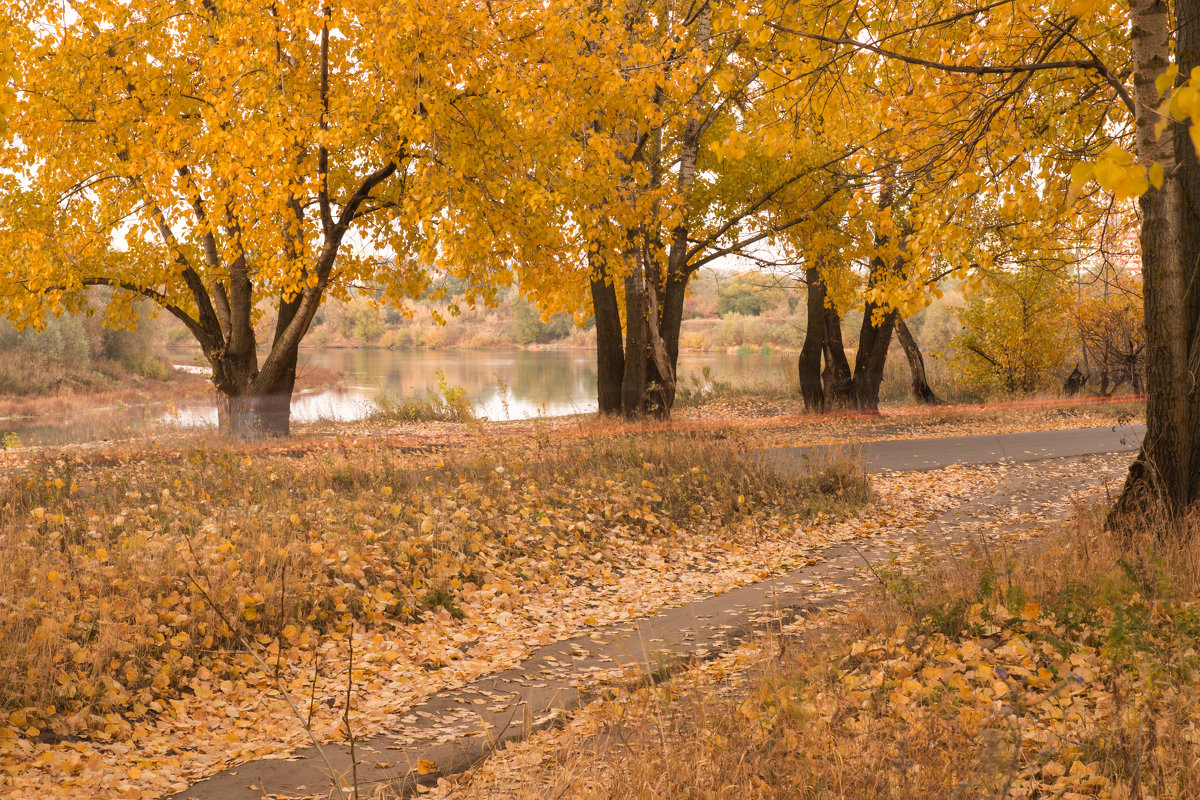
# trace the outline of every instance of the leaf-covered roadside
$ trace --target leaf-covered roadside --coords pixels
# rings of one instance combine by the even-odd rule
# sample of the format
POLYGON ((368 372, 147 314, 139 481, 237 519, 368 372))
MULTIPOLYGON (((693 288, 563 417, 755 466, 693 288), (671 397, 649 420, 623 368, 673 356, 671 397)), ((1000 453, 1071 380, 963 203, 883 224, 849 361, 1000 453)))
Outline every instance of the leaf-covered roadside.
POLYGON ((858 534, 847 524, 816 526, 866 502, 866 480, 849 465, 825 464, 806 476, 780 475, 739 461, 736 440, 661 435, 511 443, 455 455, 414 454, 378 447, 290 456, 244 456, 220 447, 193 450, 186 459, 85 465, 65 460, 4 479, 0 544, 7 556, 0 569, 0 788, 6 796, 155 796, 230 762, 295 746, 305 735, 268 674, 242 649, 251 645, 310 716, 320 738, 343 738, 339 693, 345 691, 346 637, 355 635, 356 734, 379 726, 434 691, 516 663, 534 647, 593 625, 617 621, 757 579, 836 538, 858 534))
POLYGON ((831 625, 809 620, 798 643, 769 642, 674 681, 675 687, 643 689, 624 701, 603 703, 567 726, 576 730, 554 741, 528 742, 463 788, 446 782, 435 795, 461 797, 709 797, 733 790, 747 798, 1087 798, 1192 798, 1200 792, 1200 575, 1195 547, 1158 546, 1135 533, 1137 558, 1090 519, 1072 524, 1014 558, 995 551, 938 573, 882 571, 880 600, 860 606, 831 625))

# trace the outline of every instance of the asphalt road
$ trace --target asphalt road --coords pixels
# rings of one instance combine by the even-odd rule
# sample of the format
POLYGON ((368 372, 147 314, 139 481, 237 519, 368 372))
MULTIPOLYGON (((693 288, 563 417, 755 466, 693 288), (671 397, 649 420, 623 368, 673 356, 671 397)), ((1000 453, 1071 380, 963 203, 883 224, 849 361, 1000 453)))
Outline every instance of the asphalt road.
MULTIPOLYGON (((1065 458, 1138 451, 1145 428, 1144 424, 1112 427, 1038 431, 1008 434, 882 441, 850 446, 851 450, 859 450, 866 472, 937 470, 954 465, 973 465, 1007 463, 1027 463, 1052 458, 1065 458)), ((825 454, 829 448, 817 446, 772 448, 760 451, 760 457, 779 466, 800 466, 825 454)))

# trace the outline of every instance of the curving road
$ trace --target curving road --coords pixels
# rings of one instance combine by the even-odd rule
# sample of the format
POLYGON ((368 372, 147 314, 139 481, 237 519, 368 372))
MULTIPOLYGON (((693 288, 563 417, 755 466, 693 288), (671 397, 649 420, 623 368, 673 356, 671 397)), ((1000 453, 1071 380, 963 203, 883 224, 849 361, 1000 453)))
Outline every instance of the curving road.
MULTIPOLYGON (((853 446, 861 455, 866 472, 937 470, 955 465, 977 465, 1007 463, 1027 463, 1055 458, 1065 458, 1138 451, 1146 427, 1140 424, 1111 427, 1037 431, 1007 434, 879 441, 853 446)), ((826 447, 782 447, 759 451, 761 458, 784 468, 802 466, 827 451, 826 447)))

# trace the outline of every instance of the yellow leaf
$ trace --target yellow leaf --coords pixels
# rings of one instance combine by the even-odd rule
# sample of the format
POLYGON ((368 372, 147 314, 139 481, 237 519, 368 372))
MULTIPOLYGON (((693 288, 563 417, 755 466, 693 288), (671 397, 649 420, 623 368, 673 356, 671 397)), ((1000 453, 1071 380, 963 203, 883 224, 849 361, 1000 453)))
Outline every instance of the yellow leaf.
POLYGON ((1177 64, 1171 64, 1168 68, 1161 73, 1155 80, 1155 86, 1157 91, 1160 96, 1170 88, 1174 83, 1179 72, 1177 64))
POLYGON ((1181 121, 1191 116, 1196 109, 1198 101, 1200 101, 1200 90, 1190 85, 1185 85, 1174 92, 1169 103, 1170 114, 1175 119, 1181 121))
POLYGON ((1149 180, 1156 190, 1162 187, 1164 179, 1164 170, 1162 164, 1156 161, 1149 169, 1149 180))
POLYGON ((1073 166, 1070 172, 1071 185, 1074 187, 1081 185, 1092 179, 1094 171, 1094 165, 1090 163, 1080 163, 1073 166))

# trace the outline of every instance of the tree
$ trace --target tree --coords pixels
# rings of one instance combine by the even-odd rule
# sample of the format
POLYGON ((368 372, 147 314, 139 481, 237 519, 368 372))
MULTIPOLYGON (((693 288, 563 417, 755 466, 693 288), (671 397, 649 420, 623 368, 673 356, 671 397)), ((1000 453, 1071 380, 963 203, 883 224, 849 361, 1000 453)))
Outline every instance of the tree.
POLYGON ((672 407, 684 300, 692 274, 729 254, 758 257, 757 248, 775 243, 783 232, 810 227, 822 208, 836 201, 855 178, 830 171, 848 145, 852 105, 840 97, 826 108, 836 144, 827 146, 819 119, 774 89, 800 77, 804 55, 795 47, 782 65, 774 35, 762 27, 745 28, 755 15, 734 2, 678 0, 598 0, 590 4, 552 3, 541 19, 540 42, 520 90, 503 109, 504 144, 485 161, 469 165, 472 186, 486 186, 488 197, 504 197, 504 202, 454 206, 454 215, 477 232, 455 243, 458 263, 505 263, 509 278, 496 269, 496 281, 513 280, 546 311, 569 310, 596 319, 599 406, 604 413, 667 415, 672 407), (505 241, 496 245, 495 230, 505 230, 505 241))
POLYGON ((749 316, 758 316, 764 313, 770 306, 783 300, 785 294, 778 285, 769 285, 772 277, 759 273, 740 273, 720 283, 717 289, 717 313, 723 315, 733 313, 749 316))
MULTIPOLYGON (((1080 0, 1061 7, 1023 7, 1004 2, 983 6, 971 4, 916 4, 903 15, 890 15, 895 6, 855 11, 864 31, 832 35, 797 32, 874 54, 900 70, 921 70, 925 85, 932 74, 940 103, 925 92, 912 92, 931 110, 917 119, 944 114, 947 103, 969 112, 954 147, 968 153, 986 142, 988 130, 1003 120, 1013 123, 997 149, 1000 155, 1028 163, 1032 155, 1044 166, 1074 160, 1072 194, 1097 191, 1090 180, 1119 200, 1137 197, 1141 217, 1140 240, 1147 344, 1147 430, 1139 456, 1131 469, 1117 509, 1121 513, 1145 509, 1148 502, 1178 518, 1200 501, 1200 398, 1195 377, 1200 368, 1200 178, 1194 138, 1200 112, 1200 48, 1200 2, 1181 0, 1171 9, 1163 0, 1131 0, 1128 6, 1103 0, 1080 0), (1132 76, 1131 92, 1122 75, 1132 76), (891 24, 871 24, 892 16, 891 24), (1099 154, 1094 148, 1110 140, 1099 154), (946 91, 958 80, 958 91, 946 91)), ((1024 192, 1010 199, 1017 204, 1038 197, 1024 192)))
POLYGON ((1139 245, 1143 280, 1143 301, 1146 336, 1147 427, 1139 454, 1130 470, 1112 519, 1139 515, 1151 508, 1162 511, 1168 519, 1179 519, 1200 501, 1200 394, 1195 377, 1200 370, 1200 231, 1200 172, 1195 143, 1200 117, 1200 3, 1190 0, 1175 2, 1173 20, 1170 7, 1160 0, 1131 0, 1128 9, 1134 93, 1128 107, 1136 125, 1131 149, 1113 148, 1093 163, 1081 162, 1074 174, 1076 183, 1094 181, 1119 199, 1137 198, 1141 219, 1139 245))
MULTIPOLYGON (((1173 91, 1164 110, 1160 98, 1181 76, 1190 76, 1200 65, 1200 4, 1192 0, 1177 0, 1173 21, 1163 0, 1133 0, 1130 5, 1136 105, 1136 163, 1117 173, 1126 183, 1114 187, 1120 194, 1137 195, 1143 221, 1140 234, 1147 358, 1147 427, 1141 450, 1130 471, 1117 508, 1118 515, 1144 510, 1151 501, 1172 517, 1182 516, 1200 500, 1200 398, 1195 377, 1200 370, 1200 241, 1200 170, 1193 137, 1197 120, 1197 87, 1193 80, 1173 91), (1170 66, 1172 48, 1177 62, 1170 66)), ((1107 182, 1101 172, 1096 180, 1107 182)))
POLYGON ((1063 275, 1040 269, 1028 267, 1014 272, 1000 272, 986 278, 981 289, 971 294, 957 313, 963 330, 951 342, 957 351, 955 361, 961 379, 968 390, 982 396, 998 394, 1028 394, 1049 389, 1056 383, 1070 348, 1069 307, 1069 286, 1063 275))
POLYGON ((160 0, 72 5, 37 0, 7 9, 3 32, 18 57, 5 88, 11 100, 0 160, 0 309, 15 324, 39 326, 47 313, 82 308, 86 287, 99 284, 117 289, 109 314, 128 317, 135 297, 149 299, 185 324, 211 364, 223 427, 240 434, 287 433, 298 348, 322 302, 369 281, 380 282, 392 304, 420 290, 425 274, 417 265, 437 254, 431 228, 448 184, 432 165, 462 132, 446 119, 486 94, 486 54, 471 31, 487 28, 489 19, 469 5, 345 3, 310 6, 245 2, 172 3, 160 0), (277 316, 261 363, 253 324, 267 301, 277 316))
POLYGON ((904 318, 894 309, 878 309, 867 300, 860 335, 860 346, 855 355, 856 368, 851 370, 841 332, 842 318, 828 294, 819 267, 809 267, 804 274, 808 295, 808 317, 804 342, 798 361, 798 375, 806 411, 819 412, 832 407, 854 406, 871 413, 878 410, 880 386, 893 332, 899 340, 909 366, 913 396, 918 403, 938 404, 938 398, 928 383, 923 355, 904 318))
POLYGON ((1142 282, 1139 274, 1105 263, 1097 271, 1083 273, 1071 310, 1083 355, 1084 380, 1090 380, 1096 372, 1094 384, 1101 395, 1108 396, 1124 385, 1139 395, 1145 388, 1145 328, 1143 316, 1142 282))
MULTIPOLYGON (((805 226, 821 208, 835 198, 846 180, 828 172, 828 151, 817 135, 794 138, 796 109, 783 110, 772 102, 774 86, 791 80, 769 31, 746 29, 747 12, 733 4, 718 2, 662 3, 646 16, 647 24, 627 27, 628 37, 615 43, 619 53, 637 48, 645 61, 662 66, 646 70, 635 63, 628 74, 644 92, 641 103, 627 110, 631 136, 622 127, 593 129, 585 144, 602 153, 625 144, 627 169, 610 176, 621 189, 610 195, 625 200, 623 207, 602 209, 587 243, 593 309, 597 322, 601 411, 621 410, 629 417, 649 411, 665 416, 673 405, 680 326, 688 283, 697 270, 725 256, 753 254, 756 245, 774 243, 783 232, 805 226), (619 315, 620 300, 624 301, 623 321, 619 315), (606 228, 614 235, 595 235, 606 228), (618 334, 624 321, 624 343, 618 334)), ((607 89, 629 96, 629 76, 625 84, 607 89)))

